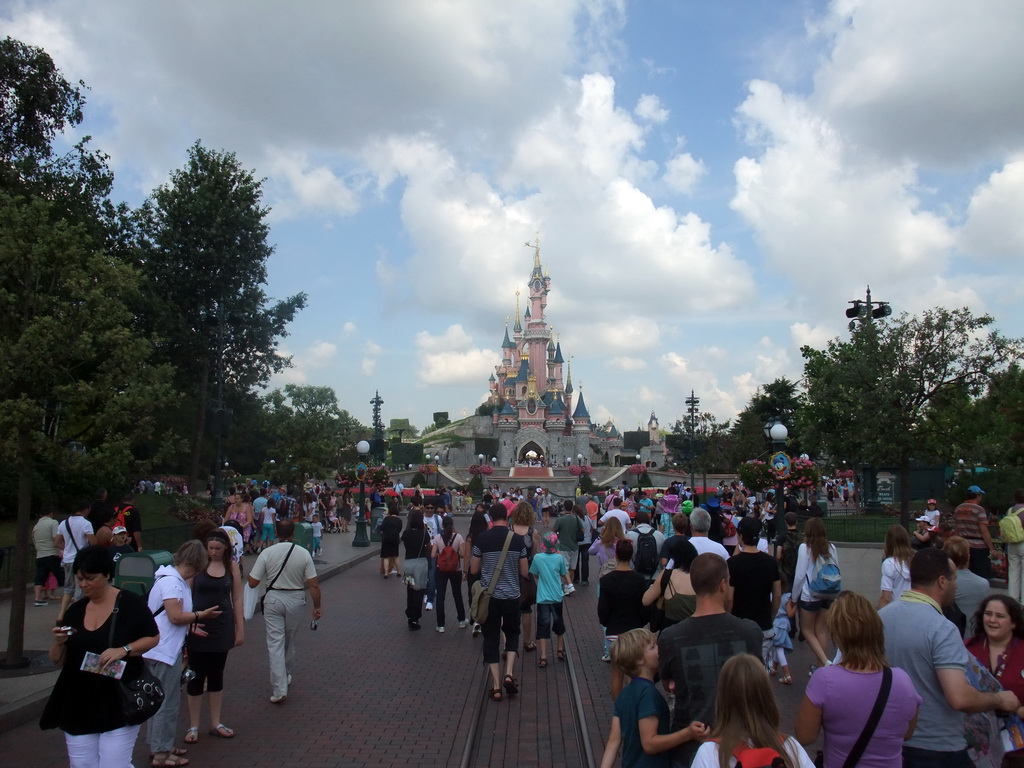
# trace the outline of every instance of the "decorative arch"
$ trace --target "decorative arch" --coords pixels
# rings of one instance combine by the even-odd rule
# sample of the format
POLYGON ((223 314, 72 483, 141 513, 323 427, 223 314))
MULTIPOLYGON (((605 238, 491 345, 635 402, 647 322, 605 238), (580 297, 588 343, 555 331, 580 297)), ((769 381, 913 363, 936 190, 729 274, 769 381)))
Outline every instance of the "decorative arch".
POLYGON ((530 440, 518 449, 516 462, 525 462, 531 460, 536 460, 544 463, 548 458, 544 448, 534 441, 530 440))

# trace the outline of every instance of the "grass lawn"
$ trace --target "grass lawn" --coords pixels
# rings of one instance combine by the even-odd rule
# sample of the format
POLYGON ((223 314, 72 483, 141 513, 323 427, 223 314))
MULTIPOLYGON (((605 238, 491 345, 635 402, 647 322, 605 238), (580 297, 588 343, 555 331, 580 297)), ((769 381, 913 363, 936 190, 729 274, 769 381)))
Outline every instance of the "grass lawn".
MULTIPOLYGON (((144 531, 174 525, 180 525, 183 521, 169 513, 171 497, 152 494, 136 496, 135 505, 140 513, 144 531)), ((14 520, 0 521, 0 547, 11 546, 15 545, 16 524, 14 520)), ((31 524, 35 526, 35 519, 31 524)))

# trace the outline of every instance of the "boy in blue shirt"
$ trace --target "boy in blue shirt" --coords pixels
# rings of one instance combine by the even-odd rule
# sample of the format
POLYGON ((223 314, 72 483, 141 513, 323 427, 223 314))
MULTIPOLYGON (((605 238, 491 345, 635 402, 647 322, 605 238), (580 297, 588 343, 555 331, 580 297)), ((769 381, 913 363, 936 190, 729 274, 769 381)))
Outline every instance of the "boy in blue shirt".
POLYGON ((547 652, 552 629, 557 637, 557 657, 561 662, 566 660, 564 637, 565 629, 562 600, 568 572, 566 561, 559 551, 559 539, 557 533, 549 533, 541 538, 541 551, 535 555, 530 566, 530 571, 537 579, 537 616, 536 637, 539 648, 539 667, 544 668, 548 665, 547 652))
POLYGON ((670 750, 687 741, 706 738, 709 732, 707 725, 695 721, 681 731, 669 732, 670 716, 667 704, 653 682, 658 669, 658 649, 656 636, 646 628, 639 628, 620 634, 611 649, 612 663, 617 665, 631 680, 622 690, 616 699, 610 733, 600 768, 612 768, 621 745, 623 768, 671 768, 670 750))

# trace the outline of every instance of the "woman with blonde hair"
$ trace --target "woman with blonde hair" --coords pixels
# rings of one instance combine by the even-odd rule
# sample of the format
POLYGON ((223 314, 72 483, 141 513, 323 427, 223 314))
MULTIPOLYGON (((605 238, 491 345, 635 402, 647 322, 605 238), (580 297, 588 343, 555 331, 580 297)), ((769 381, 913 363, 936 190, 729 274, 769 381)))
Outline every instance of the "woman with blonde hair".
POLYGON ((910 585, 909 565, 913 555, 909 535, 906 529, 900 525, 894 524, 887 531, 884 548, 884 557, 881 573, 881 594, 878 607, 880 609, 895 600, 899 600, 903 593, 910 585))
MULTIPOLYGON (((838 559, 836 547, 828 541, 824 523, 821 518, 809 518, 805 525, 804 534, 805 541, 799 545, 793 587, 790 600, 799 607, 800 624, 805 640, 815 656, 820 666, 828 665, 827 649, 829 641, 826 625, 826 616, 832 600, 822 598, 811 592, 810 585, 818 558, 831 558, 838 566, 838 559)), ((817 667, 812 665, 812 673, 817 667)))
MULTIPOLYGON (((510 528, 522 537, 526 545, 528 561, 531 565, 535 554, 540 551, 540 535, 534 527, 536 520, 536 513, 528 501, 520 501, 509 516, 510 528)), ((524 651, 534 651, 537 647, 535 640, 529 640, 533 633, 533 608, 536 602, 536 582, 531 574, 526 577, 520 577, 520 606, 524 651)))
POLYGON ((699 746, 690 768, 730 768, 740 762, 744 765, 769 765, 776 754, 782 758, 786 768, 814 768, 814 764, 795 738, 780 733, 780 712, 762 659, 749 654, 739 654, 728 659, 719 672, 715 708, 715 722, 711 732, 712 739, 699 746))
POLYGON ((602 528, 600 536, 589 548, 589 554, 594 555, 598 558, 599 566, 598 579, 615 568, 616 563, 615 552, 616 542, 626 537, 621 522, 615 517, 609 517, 602 528))
POLYGON ((884 631, 881 619, 866 597, 845 590, 834 602, 827 619, 828 627, 841 653, 841 660, 834 665, 817 669, 809 682, 795 724, 796 738, 805 745, 815 742, 820 730, 824 731, 824 768, 841 768, 847 764, 897 768, 901 767, 903 742, 912 735, 916 726, 919 706, 922 700, 906 672, 889 666, 885 653, 884 631), (882 707, 875 716, 876 705, 882 707))

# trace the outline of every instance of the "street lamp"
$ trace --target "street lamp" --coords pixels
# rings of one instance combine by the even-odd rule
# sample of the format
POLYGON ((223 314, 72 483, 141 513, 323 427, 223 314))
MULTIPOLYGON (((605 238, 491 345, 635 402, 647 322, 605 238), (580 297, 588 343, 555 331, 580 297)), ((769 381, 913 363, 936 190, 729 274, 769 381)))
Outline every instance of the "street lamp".
POLYGON ((356 518, 356 531, 352 543, 352 547, 368 547, 370 543, 368 535, 368 522, 366 518, 366 511, 365 478, 368 469, 365 462, 371 446, 366 440, 361 440, 356 444, 356 449, 359 456, 359 462, 356 467, 356 476, 360 484, 360 506, 356 518))
POLYGON ((484 463, 485 458, 484 454, 480 453, 482 454, 478 454, 478 464, 481 465, 484 463))
POLYGON ((433 458, 434 462, 435 470, 435 490, 439 483, 439 464, 440 458, 439 454, 435 454, 433 458))
POLYGON ((785 478, 789 476, 790 464, 789 457, 784 453, 785 442, 788 436, 788 428, 778 419, 765 423, 763 430, 767 438, 771 440, 774 452, 771 458, 770 463, 778 480, 775 492, 775 531, 769 531, 773 539, 784 524, 785 504, 785 478))

